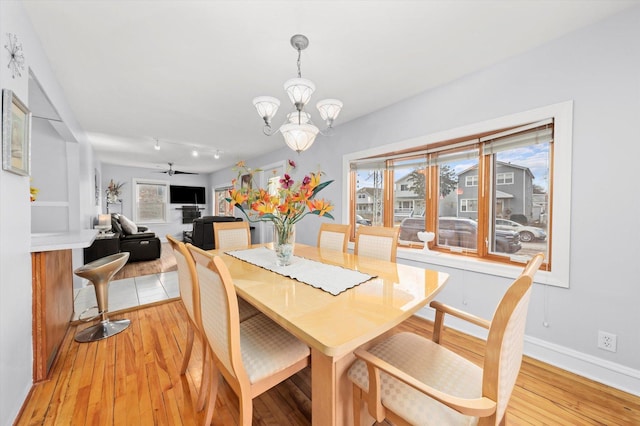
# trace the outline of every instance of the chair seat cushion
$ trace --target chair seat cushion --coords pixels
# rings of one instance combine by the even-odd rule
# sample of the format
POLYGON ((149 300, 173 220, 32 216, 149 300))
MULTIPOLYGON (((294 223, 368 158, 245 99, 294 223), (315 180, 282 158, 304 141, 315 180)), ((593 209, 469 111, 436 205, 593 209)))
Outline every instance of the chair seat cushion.
MULTIPOLYGON (((478 398, 482 396, 482 369, 475 364, 436 343, 413 333, 405 332, 394 335, 370 349, 368 351, 426 384, 443 392, 463 398, 478 398)), ((381 371, 381 392, 383 405, 412 424, 419 425, 477 425, 478 418, 463 415, 381 371)), ((367 392, 369 387, 367 367, 364 361, 358 359, 349 370, 348 375, 355 385, 367 392)))
POLYGON ((242 360, 250 382, 255 383, 266 377, 283 370, 310 355, 310 350, 305 344, 263 314, 258 314, 240 323, 240 342, 242 354, 242 360))

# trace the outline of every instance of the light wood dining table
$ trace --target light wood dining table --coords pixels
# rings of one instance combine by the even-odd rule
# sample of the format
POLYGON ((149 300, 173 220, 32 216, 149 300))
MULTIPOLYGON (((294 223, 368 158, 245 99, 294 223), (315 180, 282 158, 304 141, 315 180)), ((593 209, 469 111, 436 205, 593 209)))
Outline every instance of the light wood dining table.
POLYGON ((369 344, 412 315, 434 298, 447 282, 448 274, 436 271, 419 268, 296 243, 294 255, 316 261, 359 271, 375 277, 335 296, 325 291, 230 256, 223 251, 211 250, 211 252, 220 255, 229 269, 238 295, 243 298, 308 345, 311 349, 312 425, 322 426, 335 425, 349 425, 353 423, 352 406, 352 387, 346 373, 354 358, 353 352, 358 346, 369 344))

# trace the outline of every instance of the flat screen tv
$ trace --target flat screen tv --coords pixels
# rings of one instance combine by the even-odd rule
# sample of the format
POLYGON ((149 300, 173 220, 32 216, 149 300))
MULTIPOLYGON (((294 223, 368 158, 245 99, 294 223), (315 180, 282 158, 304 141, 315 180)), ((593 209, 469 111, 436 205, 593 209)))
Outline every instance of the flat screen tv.
POLYGON ((170 204, 206 204, 205 187, 185 186, 170 185, 170 204))

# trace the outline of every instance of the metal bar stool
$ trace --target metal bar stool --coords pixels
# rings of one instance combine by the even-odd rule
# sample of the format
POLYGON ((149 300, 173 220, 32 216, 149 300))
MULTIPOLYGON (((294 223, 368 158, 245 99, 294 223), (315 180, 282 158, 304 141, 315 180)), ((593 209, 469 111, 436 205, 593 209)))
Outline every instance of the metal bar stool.
POLYGON ((100 323, 85 329, 76 334, 75 339, 78 342, 91 342, 101 340, 119 333, 126 329, 130 324, 130 320, 126 319, 110 321, 107 316, 108 308, 108 285, 112 278, 126 263, 129 257, 129 252, 122 252, 98 259, 76 269, 74 273, 79 276, 87 279, 94 285, 99 313, 97 315, 102 317, 100 323))

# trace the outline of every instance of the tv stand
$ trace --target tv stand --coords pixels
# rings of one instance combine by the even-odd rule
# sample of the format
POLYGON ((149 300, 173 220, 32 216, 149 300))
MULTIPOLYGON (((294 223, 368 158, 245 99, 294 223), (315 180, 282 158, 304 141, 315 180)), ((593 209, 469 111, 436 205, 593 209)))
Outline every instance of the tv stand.
POLYGON ((176 209, 182 211, 182 224, 189 224, 193 222, 193 220, 201 217, 201 211, 205 209, 196 205, 190 206, 184 205, 176 209))

